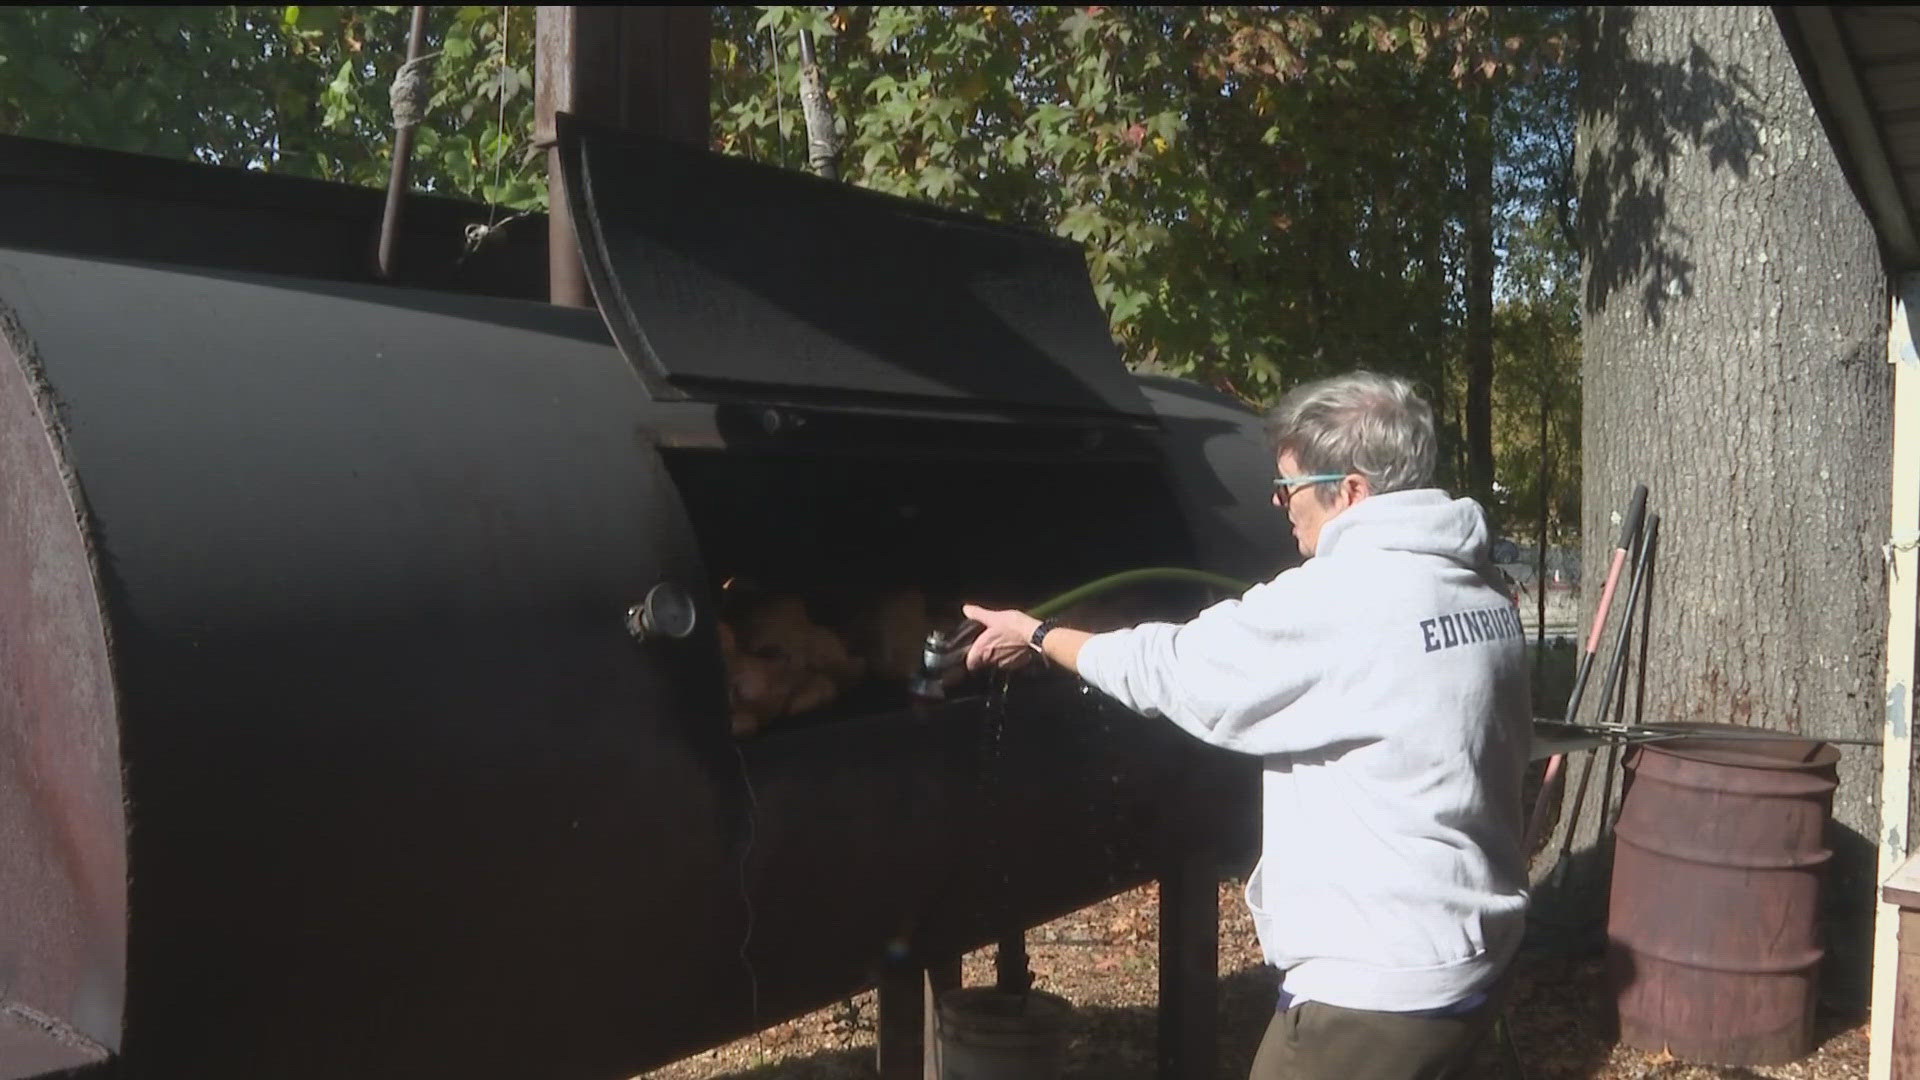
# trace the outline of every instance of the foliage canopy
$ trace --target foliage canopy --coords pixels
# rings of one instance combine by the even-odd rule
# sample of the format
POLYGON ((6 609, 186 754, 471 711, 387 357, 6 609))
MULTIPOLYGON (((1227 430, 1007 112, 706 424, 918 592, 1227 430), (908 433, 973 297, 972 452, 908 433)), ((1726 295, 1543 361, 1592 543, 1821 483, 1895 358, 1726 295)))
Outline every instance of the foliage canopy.
MULTIPOLYGON (((1494 385, 1497 474, 1508 499, 1530 495, 1543 456, 1576 465, 1577 363, 1565 221, 1571 148, 1570 8, 1268 6, 1264 7, 851 6, 715 8, 712 47, 714 148, 800 170, 808 155, 800 98, 800 31, 812 33, 840 139, 846 181, 1052 231, 1086 245, 1094 287, 1130 364, 1197 378, 1259 404, 1300 379, 1359 366, 1411 376, 1435 399, 1455 481, 1469 370, 1464 362, 1471 125, 1492 123, 1498 271, 1494 385), (1540 404, 1552 412, 1540 446, 1540 404)), ((0 131, 360 184, 385 184, 392 135, 387 89, 404 56, 408 8, 396 6, 72 7, 0 9, 0 131)), ((435 53, 429 113, 418 134, 413 171, 417 187, 519 210, 545 209, 544 163, 531 145, 534 8, 433 7, 427 48, 435 53)), ((1570 474, 1547 478, 1565 492, 1570 474)))

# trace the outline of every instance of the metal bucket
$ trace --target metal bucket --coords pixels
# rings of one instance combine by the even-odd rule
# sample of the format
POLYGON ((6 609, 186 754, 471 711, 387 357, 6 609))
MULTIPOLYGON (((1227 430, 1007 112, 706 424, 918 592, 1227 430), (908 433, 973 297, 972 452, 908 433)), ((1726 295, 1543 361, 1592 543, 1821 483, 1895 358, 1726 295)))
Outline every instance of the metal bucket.
POLYGON ((963 987, 945 992, 938 1000, 936 1054, 938 1080, 1057 1080, 1064 1068, 1065 1024, 1072 1007, 1065 999, 1036 990, 1014 995, 990 987, 963 987))
POLYGON ((1627 760, 1628 785, 1617 826, 1608 926, 1608 974, 1618 1011, 1621 1042, 1689 1060, 1731 1065, 1781 1064, 1811 1053, 1818 968, 1823 954, 1817 931, 1821 881, 1832 853, 1824 841, 1840 756, 1834 747, 1808 739, 1757 740, 1713 734, 1728 727, 1702 725, 1702 735, 1634 748, 1627 760))

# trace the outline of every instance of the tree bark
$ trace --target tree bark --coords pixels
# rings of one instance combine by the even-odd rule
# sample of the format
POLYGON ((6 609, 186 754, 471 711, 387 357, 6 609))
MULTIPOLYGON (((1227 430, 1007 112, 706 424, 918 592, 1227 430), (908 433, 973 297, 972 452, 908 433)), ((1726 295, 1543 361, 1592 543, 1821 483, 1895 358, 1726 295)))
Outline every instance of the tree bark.
MULTIPOLYGON (((1769 8, 1626 7, 1589 10, 1579 138, 1584 304, 1584 602, 1590 619, 1621 509, 1636 480, 1650 486, 1649 510, 1665 517, 1655 582, 1644 712, 1650 722, 1732 722, 1828 737, 1878 736, 1886 606, 1880 546, 1887 536, 1891 383, 1884 359, 1888 294, 1872 230, 1836 163, 1769 8)), ((1871 901, 1879 760, 1871 747, 1843 747, 1828 897, 1850 910, 1871 901)), ((1591 849, 1602 793, 1595 790, 1581 812, 1576 849, 1591 849)), ((1850 944, 1829 938, 1829 965, 1850 944)))
POLYGON ((1457 489, 1463 478, 1455 466, 1455 428, 1452 423, 1448 390, 1449 374, 1447 329, 1448 289, 1444 229, 1436 222, 1429 222, 1423 240, 1422 269, 1429 301, 1425 306, 1425 369, 1429 372, 1430 404, 1436 425, 1436 485, 1457 489))
POLYGON ((1466 387, 1465 416, 1469 485, 1476 496, 1486 501, 1493 497, 1494 463, 1492 428, 1492 387, 1494 376, 1493 326, 1493 175, 1492 90, 1484 87, 1471 93, 1467 130, 1466 169, 1468 192, 1466 329, 1466 387))
POLYGON ((1553 360, 1551 335, 1543 318, 1539 344, 1538 372, 1539 386, 1539 441, 1540 467, 1538 481, 1538 519, 1536 571, 1534 584, 1537 618, 1534 667, 1537 686, 1546 656, 1545 633, 1547 586, 1546 556, 1550 529, 1550 492, 1553 473, 1553 455, 1550 441, 1550 424, 1553 400, 1552 387, 1553 360))

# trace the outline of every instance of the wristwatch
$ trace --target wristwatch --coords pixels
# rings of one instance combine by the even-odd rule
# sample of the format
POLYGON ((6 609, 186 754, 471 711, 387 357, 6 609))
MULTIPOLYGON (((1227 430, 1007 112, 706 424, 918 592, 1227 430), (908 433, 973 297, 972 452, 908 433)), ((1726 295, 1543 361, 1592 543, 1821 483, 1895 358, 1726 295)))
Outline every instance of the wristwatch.
POLYGON ((1050 618, 1040 622, 1033 631, 1030 638, 1030 645, 1037 652, 1043 652, 1043 643, 1045 638, 1058 624, 1057 619, 1050 618))

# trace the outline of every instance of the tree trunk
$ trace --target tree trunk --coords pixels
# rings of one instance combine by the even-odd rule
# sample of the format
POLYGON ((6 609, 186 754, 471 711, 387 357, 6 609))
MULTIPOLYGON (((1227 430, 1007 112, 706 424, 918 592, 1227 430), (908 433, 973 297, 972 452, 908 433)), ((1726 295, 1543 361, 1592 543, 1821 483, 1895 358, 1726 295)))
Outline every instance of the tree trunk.
MULTIPOLYGON (((1644 711, 1648 721, 1737 723, 1831 737, 1874 739, 1881 715, 1885 587, 1880 549, 1889 531, 1890 379, 1884 359, 1888 294, 1872 231, 1836 163, 1769 8, 1625 7, 1590 10, 1581 83, 1580 167, 1584 302, 1584 604, 1590 617, 1626 498, 1636 480, 1650 486, 1649 511, 1663 515, 1644 711)), ((1872 902, 1879 761, 1877 749, 1843 746, 1828 897, 1853 911, 1872 902)), ((1592 849, 1598 784, 1581 813, 1575 849, 1592 849)), ((1854 942, 1829 938, 1829 972, 1843 967, 1854 942)), ((1600 715, 1590 699, 1584 720, 1600 715)))
POLYGON ((1429 374, 1429 404, 1433 412, 1436 428, 1436 485, 1458 490, 1463 479, 1454 465, 1454 432, 1449 405, 1448 336, 1447 332, 1448 286, 1445 252, 1445 231, 1438 222, 1429 222, 1423 241, 1422 272, 1424 276, 1428 303, 1424 305, 1425 369, 1429 374))
POLYGON ((1483 502, 1493 497, 1494 465, 1492 432, 1493 336, 1493 175, 1492 90, 1482 87, 1471 94, 1466 152, 1467 200, 1466 390, 1465 411, 1469 486, 1483 502))
MULTIPOLYGON (((1553 474, 1553 455, 1550 443, 1550 427, 1553 400, 1552 385, 1553 375, 1552 336, 1546 319, 1542 318, 1538 346, 1539 433, 1538 520, 1536 569, 1534 586, 1537 616, 1534 670, 1538 686, 1546 655, 1545 634, 1547 587, 1546 557, 1550 525, 1550 496, 1553 474)), ((1536 704, 1536 715, 1542 714, 1536 704)))

